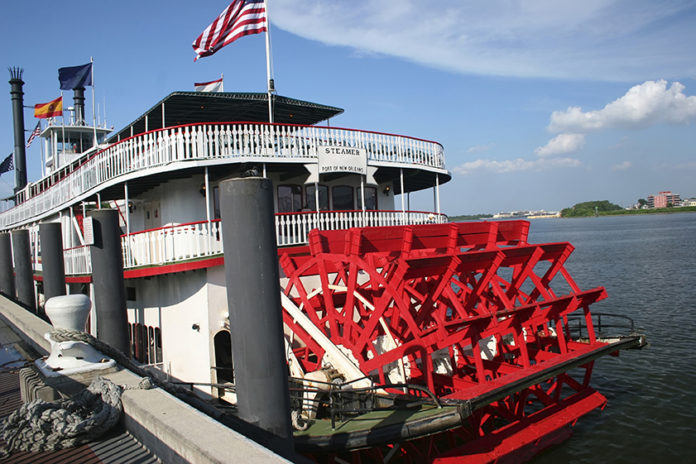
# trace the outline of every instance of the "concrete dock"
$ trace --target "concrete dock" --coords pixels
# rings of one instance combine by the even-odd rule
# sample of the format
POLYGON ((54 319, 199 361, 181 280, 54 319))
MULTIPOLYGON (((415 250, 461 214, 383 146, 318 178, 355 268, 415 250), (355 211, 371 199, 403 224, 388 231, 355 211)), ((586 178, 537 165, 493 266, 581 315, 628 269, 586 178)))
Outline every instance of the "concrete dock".
MULTIPOLYGON (((220 423, 159 388, 149 390, 135 389, 124 391, 121 399, 123 406, 122 431, 107 436, 95 443, 72 449, 52 452, 58 453, 54 457, 41 452, 42 462, 108 463, 117 462, 131 462, 198 463, 202 464, 225 463, 237 463, 252 464, 290 462, 239 433, 220 423)), ((52 326, 7 298, 0 296, 0 347, 17 351, 25 361, 48 354, 49 342, 42 336, 52 330, 52 326)), ((19 375, 15 370, 20 363, 11 363, 0 372, 0 400, 5 407, 0 412, 2 420, 21 404, 19 397, 19 375)), ((137 386, 142 378, 127 370, 120 367, 117 371, 102 375, 118 385, 127 386, 137 386)), ((36 462, 37 454, 15 453, 9 459, 20 459, 5 462, 36 462)))

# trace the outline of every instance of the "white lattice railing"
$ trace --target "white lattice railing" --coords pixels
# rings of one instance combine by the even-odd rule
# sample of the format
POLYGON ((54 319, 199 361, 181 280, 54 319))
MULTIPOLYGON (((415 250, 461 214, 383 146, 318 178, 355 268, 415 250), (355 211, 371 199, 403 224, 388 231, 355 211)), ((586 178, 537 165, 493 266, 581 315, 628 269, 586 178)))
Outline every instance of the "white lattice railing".
POLYGON ((292 213, 278 213, 275 217, 276 233, 278 246, 288 246, 299 245, 307 243, 308 232, 312 229, 331 230, 344 229, 356 227, 390 226, 416 224, 439 223, 447 222, 447 216, 442 214, 414 211, 405 211, 372 210, 368 211, 354 210, 356 211, 331 211, 292 213))
POLYGON ((144 231, 121 236, 124 265, 124 269, 165 264, 171 264, 186 260, 203 258, 209 256, 222 254, 222 239, 219 221, 205 221, 178 225, 173 225, 151 230, 144 231))
POLYGON ((76 275, 91 274, 92 269, 91 267, 90 248, 86 245, 80 246, 64 250, 64 259, 65 275, 76 275))
POLYGON ((179 162, 220 159, 224 160, 281 162, 285 160, 297 160, 316 161, 318 149, 323 146, 338 146, 366 149, 368 162, 391 162, 401 165, 444 169, 444 156, 442 146, 435 142, 402 136, 346 129, 312 126, 257 124, 202 124, 181 126, 156 130, 122 140, 97 153, 40 193, 25 199, 22 203, 0 214, 0 227, 8 227, 29 221, 41 215, 68 205, 88 193, 96 193, 108 182, 121 176, 136 172, 146 175, 148 169, 179 162))
MULTIPOLYGON (((189 260, 221 255, 223 251, 221 225, 219 219, 209 222, 205 221, 170 226, 123 235, 121 239, 124 265, 124 269, 172 264, 189 260)), ((321 211, 323 212, 281 213, 275 215, 275 223, 278 246, 289 246, 306 244, 309 230, 316 228, 324 230, 334 230, 354 227, 441 223, 447 222, 447 217, 443 214, 409 211, 321 211)), ((65 275, 78 275, 91 273, 91 265, 88 245, 65 250, 65 275)))

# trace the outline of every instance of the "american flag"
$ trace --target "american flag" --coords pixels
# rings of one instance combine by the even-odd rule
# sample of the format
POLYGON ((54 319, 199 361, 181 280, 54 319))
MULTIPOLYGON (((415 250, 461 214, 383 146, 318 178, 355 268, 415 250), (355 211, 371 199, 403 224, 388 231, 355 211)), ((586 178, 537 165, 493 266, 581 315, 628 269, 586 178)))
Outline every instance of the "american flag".
POLYGON ((196 53, 195 62, 198 58, 212 55, 225 46, 242 36, 264 32, 267 28, 267 24, 265 4, 263 0, 234 0, 203 32, 192 44, 193 48, 196 53))
POLYGON ((31 144, 35 137, 39 136, 41 132, 40 122, 38 122, 35 128, 31 133, 27 141, 26 147, 29 148, 31 144))

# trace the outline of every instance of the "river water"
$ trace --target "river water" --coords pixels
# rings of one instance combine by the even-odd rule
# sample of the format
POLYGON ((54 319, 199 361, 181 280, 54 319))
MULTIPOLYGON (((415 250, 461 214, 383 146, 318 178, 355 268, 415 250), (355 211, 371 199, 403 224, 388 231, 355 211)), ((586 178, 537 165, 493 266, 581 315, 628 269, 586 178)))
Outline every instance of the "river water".
POLYGON ((562 463, 667 463, 696 462, 696 212, 665 215, 646 215, 569 219, 532 220, 530 234, 530 243, 569 241, 576 249, 565 265, 582 290, 604 285, 609 295, 608 299, 591 306, 592 311, 629 315, 648 337, 649 346, 641 350, 622 351, 619 357, 602 357, 595 362, 592 385, 609 399, 605 411, 594 411, 579 420, 570 439, 535 458, 533 464, 562 463))

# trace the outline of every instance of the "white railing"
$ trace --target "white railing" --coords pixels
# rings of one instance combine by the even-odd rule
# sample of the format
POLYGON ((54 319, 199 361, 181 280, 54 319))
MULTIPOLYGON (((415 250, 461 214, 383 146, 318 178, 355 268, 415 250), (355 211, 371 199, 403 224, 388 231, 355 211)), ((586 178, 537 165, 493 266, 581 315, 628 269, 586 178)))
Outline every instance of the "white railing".
POLYGON ((139 171, 143 175, 147 175, 146 170, 179 162, 210 160, 259 160, 280 162, 293 159, 311 162, 316 161, 318 149, 323 146, 341 146, 366 149, 369 162, 387 162, 440 169, 444 169, 444 156, 442 147, 439 143, 402 136, 355 130, 314 126, 256 124, 201 124, 181 126, 152 131, 126 139, 114 144, 90 157, 62 179, 41 192, 0 214, 0 227, 4 228, 32 220, 38 216, 68 205, 88 192, 95 193, 106 183, 121 176, 139 171))
POLYGON ((80 246, 64 250, 64 259, 65 275, 76 275, 91 274, 92 269, 91 266, 90 247, 86 245, 80 246))
MULTIPOLYGON (((205 221, 170 226, 133 233, 121 237, 124 267, 126 270, 144 267, 177 263, 214 256, 221 256, 223 252, 221 224, 219 219, 209 222, 205 221)), ((306 244, 309 231, 315 228, 326 230, 344 229, 354 227, 407 225, 412 224, 443 223, 448 221, 447 215, 427 212, 409 211, 324 211, 320 212, 280 213, 275 215, 275 223, 278 246, 292 246, 306 244)), ((88 245, 64 250, 66 275, 91 274, 91 265, 88 245)))
POLYGON ((205 221, 178 225, 172 225, 122 236, 122 246, 124 269, 130 269, 145 266, 168 264, 222 254, 223 250, 221 233, 219 221, 205 221))
POLYGON ((278 246, 289 246, 305 244, 310 230, 317 228, 323 230, 334 230, 358 227, 390 226, 416 224, 441 223, 447 222, 447 216, 443 214, 415 211, 401 211, 373 210, 367 211, 356 210, 352 211, 329 211, 294 213, 278 213, 275 217, 276 234, 278 246))

